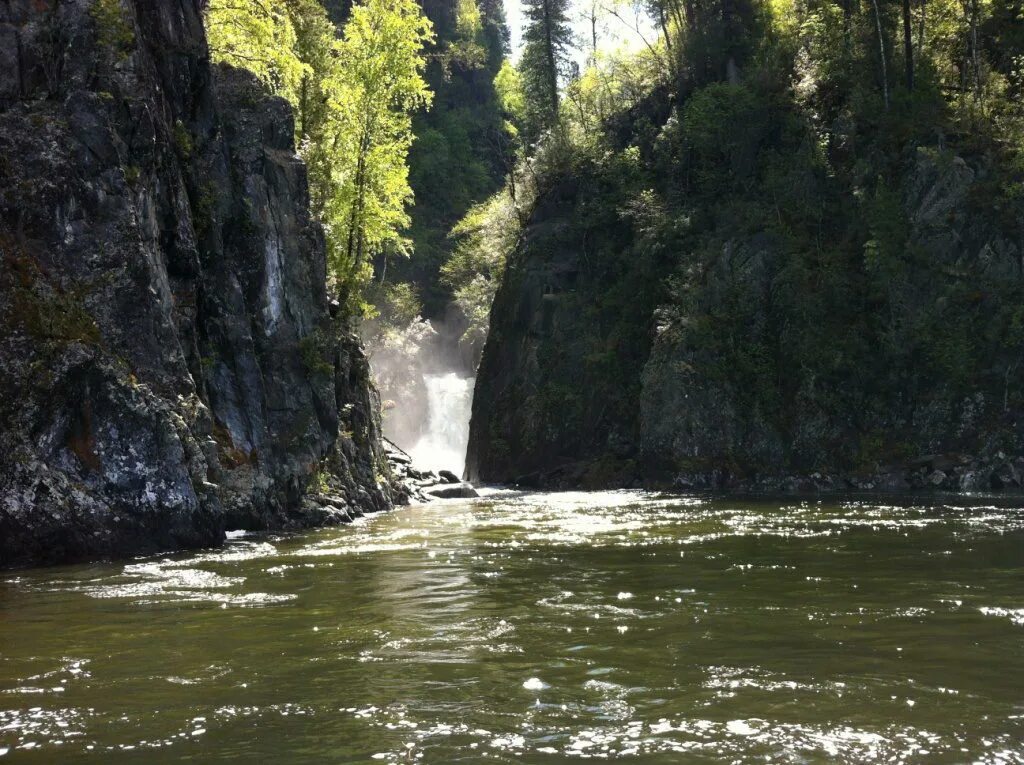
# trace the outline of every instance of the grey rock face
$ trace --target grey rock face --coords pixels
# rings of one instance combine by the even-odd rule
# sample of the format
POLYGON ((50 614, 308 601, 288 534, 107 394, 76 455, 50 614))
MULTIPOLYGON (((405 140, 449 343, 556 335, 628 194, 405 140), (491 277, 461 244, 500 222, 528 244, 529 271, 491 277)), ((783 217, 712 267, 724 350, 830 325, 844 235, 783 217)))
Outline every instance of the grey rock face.
POLYGON ((426 488, 423 492, 431 497, 442 499, 461 498, 475 498, 479 496, 478 493, 470 483, 459 483, 457 484, 441 484, 426 488))
POLYGON ((292 116, 286 102, 268 97, 250 75, 209 65, 199 2, 127 2, 114 31, 92 16, 88 0, 56 3, 14 0, 0 10, 0 140, 0 534, 0 565, 122 554, 219 543, 226 528, 282 528, 330 521, 308 510, 307 491, 327 474, 356 506, 384 510, 391 501, 367 365, 348 330, 328 313, 322 231, 309 219, 306 169, 294 153, 292 116))
MULTIPOLYGON (((598 181, 585 177, 563 181, 539 203, 509 264, 492 310, 491 329, 477 378, 467 469, 470 480, 555 488, 648 485, 693 489, 740 487, 769 490, 915 489, 1012 490, 1024 481, 1000 451, 1017 456, 1024 450, 1020 405, 1021 369, 991 336, 977 338, 990 353, 956 383, 931 371, 924 361, 901 377, 884 375, 887 349, 851 353, 865 372, 858 381, 824 380, 766 363, 745 378, 723 364, 722 354, 693 328, 739 314, 745 323, 736 332, 736 344, 763 342, 770 354, 785 339, 781 329, 807 319, 779 304, 779 284, 785 285, 788 243, 775 241, 770 231, 724 231, 694 267, 686 250, 658 257, 659 242, 645 247, 643 231, 633 231, 629 219, 614 220, 608 197, 626 204, 635 189, 604 190, 603 222, 587 218, 598 181), (681 273, 694 304, 660 290, 665 277, 681 273), (956 455, 956 463, 923 466, 919 455, 956 455), (774 395, 750 396, 738 380, 774 395), (609 309, 616 294, 631 296, 609 309)), ((951 282, 983 313, 986 293, 1006 294, 1022 280, 1021 211, 980 209, 987 159, 976 157, 970 163, 951 152, 922 149, 906 156, 895 197, 907 224, 905 249, 925 263, 890 288, 895 311, 884 318, 900 329, 899 343, 909 354, 924 318, 945 310, 951 282)), ((950 323, 977 315, 949 305, 950 323)), ((878 340, 866 332, 859 339, 870 346, 878 340)))
MULTIPOLYGON (((599 178, 574 178, 556 186, 539 202, 516 251, 511 256, 491 313, 491 327, 478 372, 473 404, 466 472, 470 481, 555 487, 621 485, 633 481, 639 445, 638 399, 643 365, 650 351, 649 325, 656 302, 659 279, 656 268, 624 270, 633 234, 630 221, 587 211, 599 178)), ((650 265, 649 257, 636 258, 650 265)))
MULTIPOLYGON (((990 391, 955 392, 938 380, 914 380, 912 392, 883 387, 873 391, 856 390, 865 410, 823 409, 818 397, 800 392, 781 417, 739 407, 742 393, 730 385, 729 378, 713 372, 715 359, 686 343, 685 316, 677 316, 659 328, 645 371, 641 406, 642 456, 647 470, 700 485, 763 486, 765 480, 823 470, 855 488, 911 488, 981 490, 1012 488, 1012 476, 1007 472, 1005 481, 993 475, 997 460, 992 435, 1014 416, 990 391), (859 465, 856 451, 865 426, 876 433, 899 434, 908 455, 955 451, 974 455, 974 468, 937 463, 931 472, 916 474, 911 463, 859 465), (706 480, 709 473, 718 470, 713 481, 706 480)), ((1012 283, 1020 279, 1020 254, 1015 245, 1004 240, 998 219, 972 214, 966 204, 978 175, 960 156, 921 151, 907 164, 902 181, 902 202, 909 225, 907 249, 926 253, 935 268, 957 274, 979 292, 995 282, 1012 283)), ((753 298, 756 316, 769 316, 778 251, 767 237, 759 235, 727 242, 704 278, 702 296, 721 313, 728 302, 718 297, 735 291, 753 298)), ((898 285, 898 301, 906 326, 942 300, 943 285, 923 277, 898 285)))

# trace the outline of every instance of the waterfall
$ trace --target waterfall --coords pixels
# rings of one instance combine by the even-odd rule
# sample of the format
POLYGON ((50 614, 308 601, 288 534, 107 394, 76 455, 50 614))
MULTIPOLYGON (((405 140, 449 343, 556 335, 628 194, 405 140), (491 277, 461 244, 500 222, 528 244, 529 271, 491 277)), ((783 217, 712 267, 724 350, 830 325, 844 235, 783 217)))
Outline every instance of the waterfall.
POLYGON ((460 477, 464 471, 469 435, 469 425, 475 379, 460 376, 455 373, 424 375, 427 392, 428 413, 426 431, 409 452, 416 465, 435 470, 448 469, 460 477))

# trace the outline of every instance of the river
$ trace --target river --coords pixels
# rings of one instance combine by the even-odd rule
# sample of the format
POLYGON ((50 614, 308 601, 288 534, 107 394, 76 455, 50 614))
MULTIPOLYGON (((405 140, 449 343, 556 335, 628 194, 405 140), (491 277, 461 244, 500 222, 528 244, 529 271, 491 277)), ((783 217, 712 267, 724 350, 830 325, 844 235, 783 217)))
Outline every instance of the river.
POLYGON ((232 761, 272 763, 421 762, 432 763, 562 763, 593 757, 640 763, 721 762, 1024 763, 1024 503, 977 499, 918 503, 867 498, 807 502, 664 496, 634 492, 527 494, 496 493, 479 500, 416 507, 298 536, 233 539, 225 549, 160 558, 0 574, 0 762, 150 763, 232 761))

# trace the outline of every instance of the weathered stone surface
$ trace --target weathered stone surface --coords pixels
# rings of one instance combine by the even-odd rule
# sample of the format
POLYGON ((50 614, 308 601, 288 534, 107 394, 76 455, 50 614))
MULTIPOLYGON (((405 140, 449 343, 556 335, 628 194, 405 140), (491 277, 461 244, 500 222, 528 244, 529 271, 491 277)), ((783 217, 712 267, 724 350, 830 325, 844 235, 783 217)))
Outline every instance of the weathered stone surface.
POLYGON ((584 475, 586 486, 617 484, 636 476, 635 461, 639 448, 639 414, 635 403, 640 391, 640 374, 650 349, 648 322, 657 302, 657 271, 623 272, 620 252, 630 249, 633 233, 630 221, 588 212, 588 207, 600 185, 600 178, 570 178, 552 188, 540 201, 508 265, 492 309, 490 331, 477 375, 466 467, 466 478, 477 483, 516 483, 556 487, 573 484, 571 476, 584 475))
POLYGON ((383 442, 386 456, 391 468, 391 490, 396 502, 404 503, 411 502, 427 503, 440 498, 473 498, 479 496, 471 484, 462 482, 452 471, 443 469, 436 472, 426 469, 417 468, 409 455, 384 437, 383 442))
MULTIPOLYGON (((624 209, 636 196, 635 188, 600 189, 601 174, 575 167, 539 200, 516 251, 512 253, 492 310, 491 329, 477 378, 466 475, 473 481, 553 488, 650 485, 690 490, 744 487, 767 490, 922 489, 987 491, 1019 488, 1024 479, 1005 465, 1024 450, 1024 415, 1020 410, 1021 369, 1006 341, 981 338, 999 359, 982 359, 984 366, 947 382, 922 360, 920 369, 885 378, 884 353, 911 355, 915 351, 870 350, 878 338, 862 337, 866 350, 836 343, 867 371, 880 359, 878 378, 866 373, 858 381, 803 376, 799 387, 779 382, 791 371, 773 364, 786 327, 801 322, 800 312, 778 307, 786 286, 787 244, 771 231, 723 231, 698 260, 681 245, 679 252, 663 253, 675 240, 647 242, 627 215, 617 220, 613 199, 624 209), (750 358, 745 378, 723 364, 721 348, 702 344, 719 321, 738 314, 744 319, 730 336, 737 347, 763 348, 769 359, 750 358), (662 287, 671 274, 689 285, 688 303, 662 287), (769 395, 752 397, 750 386, 761 386, 769 395)), ((910 148, 898 172, 895 198, 907 223, 906 250, 923 262, 892 287, 890 298, 899 316, 881 318, 900 328, 899 345, 913 346, 918 325, 950 302, 949 283, 957 286, 978 315, 985 310, 986 293, 1010 294, 1021 282, 1024 209, 980 210, 992 159, 974 156, 970 162, 948 150, 910 148)), ((689 225, 680 212, 679 228, 689 225)))
POLYGON ((461 482, 459 478, 451 471, 447 470, 438 470, 438 475, 441 480, 446 483, 452 484, 456 484, 461 482))
POLYGON ((328 311, 323 234, 309 218, 306 170, 294 152, 291 110, 244 73, 209 66, 199 0, 124 2, 120 33, 112 37, 90 16, 91 1, 12 0, 0 12, 0 255, 0 529, 0 565, 122 554, 219 543, 226 528, 280 528, 338 521, 304 499, 311 486, 328 479, 354 504, 382 510, 391 504, 387 467, 365 358, 343 323, 328 311))
MULTIPOLYGON (((861 400, 861 409, 823 408, 818 397, 799 394, 779 416, 742 408, 743 392, 730 387, 728 376, 715 373, 715 357, 686 343, 685 314, 658 325, 651 355, 645 366, 641 399, 641 453, 646 476, 690 476, 691 482, 703 484, 709 471, 717 471, 714 486, 762 485, 788 475, 802 476, 816 469, 842 475, 855 488, 887 489, 914 488, 977 490, 1012 488, 1012 480, 993 479, 998 442, 1024 447, 1015 417, 988 389, 966 394, 931 378, 909 382, 907 391, 890 387, 850 391, 861 400), (898 434, 908 457, 901 465, 865 464, 858 452, 864 433, 898 434), (941 454, 916 460, 910 454, 941 454)), ((927 252, 932 265, 980 286, 992 280, 1020 280, 1020 254, 1015 244, 1005 241, 998 220, 972 214, 966 202, 979 175, 959 156, 921 151, 906 165, 902 179, 903 207, 910 225, 907 250, 927 252)), ((717 260, 703 277, 702 298, 713 306, 709 313, 727 312, 728 294, 742 294, 754 300, 756 316, 769 316, 780 250, 770 238, 760 234, 726 242, 717 260)), ((899 285, 899 303, 909 322, 942 299, 941 285, 923 278, 899 285)))
POLYGON ((441 499, 462 498, 475 498, 480 495, 470 483, 460 483, 456 484, 436 484, 423 490, 429 496, 441 499))

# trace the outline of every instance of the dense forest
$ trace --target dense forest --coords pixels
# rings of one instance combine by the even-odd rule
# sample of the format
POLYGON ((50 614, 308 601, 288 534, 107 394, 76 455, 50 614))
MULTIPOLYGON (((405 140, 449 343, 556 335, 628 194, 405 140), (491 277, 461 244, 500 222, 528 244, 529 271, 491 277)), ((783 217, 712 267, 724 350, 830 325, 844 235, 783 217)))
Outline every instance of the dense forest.
POLYGON ((520 68, 536 131, 545 131, 529 156, 534 199, 499 293, 475 400, 469 471, 478 478, 563 484, 674 480, 680 485, 729 485, 770 477, 805 486, 932 486, 978 488, 1018 485, 1020 444, 1024 222, 1021 85, 1022 8, 1014 3, 668 2, 647 4, 660 36, 627 62, 597 60, 579 76, 558 69, 558 98, 549 84, 551 55, 529 55, 547 37, 529 37, 520 68))

